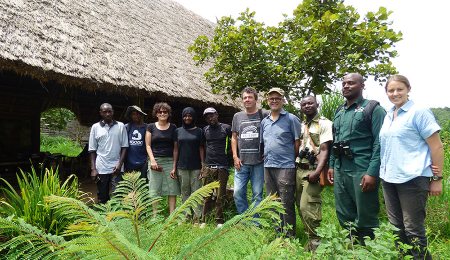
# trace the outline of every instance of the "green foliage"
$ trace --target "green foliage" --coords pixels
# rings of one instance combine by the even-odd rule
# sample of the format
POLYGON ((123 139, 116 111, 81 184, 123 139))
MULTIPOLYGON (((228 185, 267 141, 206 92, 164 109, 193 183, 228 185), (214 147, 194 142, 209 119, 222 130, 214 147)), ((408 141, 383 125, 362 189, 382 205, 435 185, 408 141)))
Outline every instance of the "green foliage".
POLYGON ((303 247, 297 240, 293 240, 285 238, 275 238, 270 244, 264 245, 258 249, 251 255, 247 255, 244 259, 250 260, 251 259, 305 259, 311 257, 311 254, 303 251, 303 247))
MULTIPOLYGON (((443 191, 441 195, 436 197, 433 196, 429 198, 427 205, 427 214, 426 223, 428 227, 432 230, 433 236, 437 238, 442 237, 450 239, 450 176, 450 145, 444 145, 444 167, 443 172, 444 180, 442 181, 443 187, 443 191)), ((445 134, 443 130, 440 134, 445 134)))
POLYGON ((48 152, 54 154, 58 153, 67 156, 71 157, 75 157, 79 155, 82 150, 82 148, 78 143, 73 141, 69 138, 64 137, 60 136, 49 136, 45 134, 41 134, 40 139, 40 152, 48 152))
POLYGON ((213 37, 199 36, 189 49, 194 55, 193 59, 198 64, 213 64, 205 74, 206 79, 212 87, 214 92, 225 92, 234 97, 238 96, 243 88, 252 86, 261 91, 266 91, 272 87, 280 87, 286 91, 288 103, 294 103, 307 94, 321 94, 329 91, 328 86, 340 78, 347 72, 359 72, 363 75, 370 75, 383 82, 387 76, 397 72, 390 60, 398 55, 393 48, 395 43, 401 40, 401 33, 390 28, 391 23, 388 19, 391 13, 382 7, 376 12, 369 12, 362 20, 353 7, 347 6, 341 1, 327 1, 305 0, 297 7, 292 18, 287 18, 276 27, 266 26, 254 19, 255 13, 248 10, 242 12, 238 18, 224 17, 218 20, 213 37))
POLYGON ((446 107, 442 108, 431 108, 432 111, 440 125, 443 126, 449 123, 450 121, 450 107, 446 107))
MULTIPOLYGON (((178 227, 184 220, 185 213, 197 206, 219 186, 218 182, 211 183, 194 192, 188 200, 174 211, 164 222, 158 225, 159 232, 149 232, 148 224, 152 223, 150 212, 146 212, 147 208, 151 209, 152 200, 148 197, 147 187, 139 177, 139 173, 124 174, 124 181, 120 182, 115 195, 107 205, 100 207, 100 211, 90 208, 84 203, 78 199, 52 195, 45 197, 44 205, 49 207, 53 212, 52 216, 55 220, 70 223, 61 235, 55 236, 25 222, 24 220, 12 217, 6 218, 0 218, 0 235, 8 238, 5 243, 1 244, 0 248, 8 259, 14 257, 32 259, 44 258, 52 259, 151 259, 156 257, 151 251, 160 237, 178 227), (130 239, 133 235, 128 231, 130 226, 136 226, 144 236, 143 243, 151 243, 150 247, 135 242, 140 240, 136 231, 134 239, 130 239), (149 241, 149 234, 154 237, 149 241)), ((279 214, 284 210, 280 202, 276 201, 276 197, 270 196, 246 213, 235 217, 223 226, 199 237, 178 254, 177 258, 184 258, 204 249, 203 245, 209 245, 230 233, 244 232, 249 235, 249 239, 256 234, 255 241, 263 237, 264 230, 255 227, 255 222, 266 228, 273 220, 276 224, 280 221, 279 214), (261 218, 254 218, 257 214, 261 218)), ((272 247, 277 248, 285 255, 292 254, 277 244, 272 247)), ((288 245, 288 240, 282 243, 288 245)), ((257 250, 261 253, 265 250, 257 250)))
POLYGON ((345 100, 341 94, 337 92, 332 92, 325 94, 321 95, 321 99, 322 99, 320 106, 320 115, 325 117, 330 120, 333 121, 335 113, 338 107, 344 104, 345 100))
POLYGON ((82 194, 78 189, 78 180, 75 175, 71 175, 62 183, 59 177, 58 170, 46 169, 44 173, 38 174, 32 166, 30 174, 21 170, 17 176, 17 180, 20 191, 19 192, 9 183, 5 180, 1 179, 5 186, 0 188, 4 196, 4 200, 0 201, 0 214, 4 216, 13 216, 16 218, 22 218, 24 221, 41 229, 46 233, 59 234, 69 224, 62 219, 56 218, 52 209, 44 203, 44 197, 52 195, 56 195, 71 198, 81 198, 82 194))
POLYGON ((219 188, 219 182, 213 182, 206 185, 192 193, 189 198, 168 217, 157 236, 153 241, 148 250, 151 251, 160 237, 168 231, 168 229, 172 227, 181 221, 185 219, 185 215, 189 212, 203 203, 204 199, 212 194, 213 190, 219 188))
POLYGON ((231 220, 227 221, 221 228, 218 228, 207 234, 197 239, 185 247, 179 254, 178 259, 182 259, 190 257, 198 250, 218 237, 224 235, 237 226, 242 225, 252 225, 258 224, 265 228, 274 225, 279 225, 280 221, 280 213, 284 213, 284 208, 280 202, 277 202, 277 197, 273 195, 267 197, 256 207, 252 207, 253 205, 245 212, 239 215, 234 216, 231 220))
MULTIPOLYGON (((31 225, 24 220, 13 215, 6 217, 0 217, 0 258, 13 259, 169 259, 177 258, 210 259, 397 259, 398 253, 393 244, 396 238, 393 234, 394 228, 384 221, 376 233, 376 240, 366 241, 367 247, 362 247, 353 243, 347 238, 349 231, 340 229, 335 214, 333 192, 329 186, 322 192, 323 202, 323 217, 322 226, 319 231, 322 237, 322 244, 314 254, 303 251, 304 235, 299 219, 297 232, 301 241, 284 238, 277 238, 273 228, 279 221, 278 213, 283 211, 282 205, 271 197, 266 198, 259 206, 231 219, 221 228, 209 225, 203 230, 185 221, 185 214, 190 207, 196 207, 218 184, 200 189, 186 205, 182 205, 168 218, 164 220, 151 218, 151 200, 147 197, 148 189, 138 177, 139 174, 127 174, 117 188, 115 194, 108 204, 91 208, 80 200, 52 195, 46 197, 42 204, 51 209, 53 219, 66 223, 64 231, 55 236, 35 225, 31 225), (257 213, 261 218, 253 218, 257 213), (151 252, 147 251, 153 245, 151 252), (138 233, 134 230, 137 225, 138 233)), ((429 239, 429 247, 434 256, 446 259, 450 257, 450 235, 444 230, 449 221, 443 217, 447 212, 435 206, 449 202, 448 197, 442 196, 429 199, 427 214, 427 231, 429 239)), ((444 176, 449 176, 449 159, 447 148, 444 176)), ((400 248, 407 249, 405 244, 400 248)), ((448 191, 448 185, 443 189, 448 191)))
POLYGON ((47 234, 38 228, 25 222, 22 218, 15 219, 10 217, 8 218, 4 218, 0 217, 0 234, 7 234, 11 239, 1 244, 0 245, 0 252, 7 251, 7 259, 30 259, 29 256, 33 256, 33 259, 58 259, 54 252, 63 248, 60 245, 64 242, 64 237, 48 234, 47 234))
POLYGON ((132 222, 136 237, 138 246, 141 246, 139 227, 146 218, 147 220, 151 213, 149 209, 153 208, 151 204, 155 202, 159 199, 152 199, 147 190, 147 185, 145 179, 140 178, 140 173, 136 172, 131 174, 127 174, 123 176, 123 180, 114 193, 114 199, 109 203, 118 205, 116 206, 122 208, 117 211, 112 211, 106 215, 108 221, 118 217, 123 217, 127 218, 132 222))
MULTIPOLYGON (((375 229, 375 240, 367 239, 365 240, 366 246, 362 246, 357 243, 351 238, 349 230, 341 229, 332 224, 322 225, 318 230, 318 235, 322 238, 321 243, 316 252, 317 259, 394 259, 398 259, 399 252, 397 250, 395 246, 395 242, 398 238, 393 233, 396 229, 395 227, 387 223, 382 223, 379 228, 375 229)), ((405 249, 409 246, 402 245, 405 249)))
POLYGON ((66 127, 68 122, 72 120, 76 119, 76 117, 74 113, 68 109, 64 108, 53 108, 47 110, 41 114, 41 126, 44 126, 52 130, 64 130, 66 127))

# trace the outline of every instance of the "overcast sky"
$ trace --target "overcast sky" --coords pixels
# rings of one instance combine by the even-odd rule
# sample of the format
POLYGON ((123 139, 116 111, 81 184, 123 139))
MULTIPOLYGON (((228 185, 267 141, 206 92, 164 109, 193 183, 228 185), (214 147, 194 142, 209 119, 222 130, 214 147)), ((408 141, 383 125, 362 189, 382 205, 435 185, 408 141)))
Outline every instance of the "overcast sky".
MULTIPOLYGON (((397 44, 396 49, 400 56, 392 61, 399 72, 409 78, 412 88, 410 95, 411 99, 421 105, 429 107, 450 107, 450 67, 448 63, 450 59, 450 14, 448 13, 450 2, 445 0, 431 0, 427 1, 413 0, 378 0, 374 1, 346 0, 345 3, 353 6, 362 14, 372 11, 376 11, 381 5, 394 12, 390 17, 393 22, 393 27, 403 33, 403 40, 397 44)), ((184 0, 175 0, 194 12, 205 18, 214 22, 222 16, 228 16, 237 17, 240 12, 244 11, 247 7, 252 11, 256 11, 256 19, 263 22, 267 25, 275 25, 283 19, 283 13, 292 16, 293 11, 301 1, 288 0, 184 0)), ((365 97, 379 100, 383 106, 388 107, 392 106, 384 93, 384 87, 369 79, 366 83, 365 97)))

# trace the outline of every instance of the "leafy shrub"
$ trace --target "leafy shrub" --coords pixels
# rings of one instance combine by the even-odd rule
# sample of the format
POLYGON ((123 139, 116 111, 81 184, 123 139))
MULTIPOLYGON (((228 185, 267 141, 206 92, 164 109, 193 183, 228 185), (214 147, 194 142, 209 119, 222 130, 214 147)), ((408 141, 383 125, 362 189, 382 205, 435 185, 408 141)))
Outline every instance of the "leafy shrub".
POLYGON ((82 194, 78 188, 78 178, 74 175, 70 175, 67 180, 62 183, 59 177, 58 170, 46 169, 44 174, 38 174, 33 166, 30 173, 20 170, 20 174, 16 175, 19 188, 19 192, 9 183, 5 180, 1 179, 6 186, 0 188, 4 196, 4 200, 0 201, 0 214, 17 218, 21 218, 26 222, 39 228, 46 233, 59 234, 66 227, 67 223, 62 220, 57 219, 54 214, 54 210, 44 203, 44 197, 52 195, 62 196, 70 198, 81 198, 82 194))
POLYGON ((72 120, 76 119, 76 117, 74 113, 68 109, 64 108, 53 108, 47 110, 41 114, 41 125, 53 130, 62 130, 66 128, 68 122, 72 120))
MULTIPOLYGON (((322 238, 321 243, 316 252, 317 259, 394 259, 398 259, 399 253, 395 246, 395 242, 398 238, 393 232, 397 229, 389 223, 383 222, 380 227, 375 229, 375 239, 365 239, 366 246, 361 246, 360 244, 356 243, 354 238, 351 238, 349 230, 339 228, 335 225, 331 224, 323 225, 317 230, 320 237, 322 238)), ((401 245, 406 249, 408 245, 401 245)))

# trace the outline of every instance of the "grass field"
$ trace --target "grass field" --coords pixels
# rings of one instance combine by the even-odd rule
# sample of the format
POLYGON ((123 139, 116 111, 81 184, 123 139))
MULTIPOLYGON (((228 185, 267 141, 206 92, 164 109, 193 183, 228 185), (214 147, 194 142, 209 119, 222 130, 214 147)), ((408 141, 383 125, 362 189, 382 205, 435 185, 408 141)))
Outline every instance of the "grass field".
POLYGON ((40 146, 40 152, 48 152, 54 154, 61 154, 65 156, 72 157, 77 157, 82 150, 82 147, 78 143, 73 141, 69 138, 64 137, 60 136, 49 136, 41 133, 40 146))

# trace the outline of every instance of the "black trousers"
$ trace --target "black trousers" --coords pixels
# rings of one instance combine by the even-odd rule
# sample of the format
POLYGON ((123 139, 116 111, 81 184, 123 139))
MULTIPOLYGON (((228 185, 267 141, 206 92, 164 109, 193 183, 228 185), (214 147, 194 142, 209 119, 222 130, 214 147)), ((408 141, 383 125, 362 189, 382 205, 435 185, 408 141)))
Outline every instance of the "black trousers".
POLYGON ((110 191, 109 189, 111 185, 112 187, 111 192, 113 192, 117 186, 118 182, 122 180, 122 173, 119 174, 113 177, 113 174, 99 174, 98 177, 96 184, 97 184, 97 190, 98 202, 101 203, 106 203, 110 198, 110 191))

